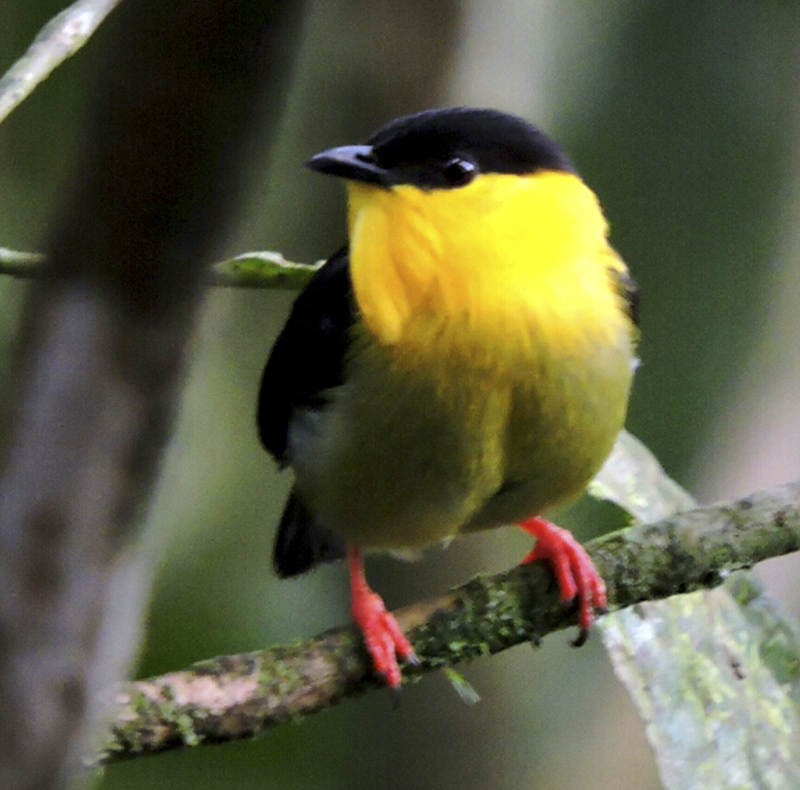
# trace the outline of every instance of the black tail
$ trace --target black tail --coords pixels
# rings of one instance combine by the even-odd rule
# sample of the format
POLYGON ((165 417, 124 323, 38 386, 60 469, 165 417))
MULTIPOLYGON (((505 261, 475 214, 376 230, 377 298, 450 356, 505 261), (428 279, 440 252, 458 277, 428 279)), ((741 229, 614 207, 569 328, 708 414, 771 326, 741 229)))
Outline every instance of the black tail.
POLYGON ((333 562, 346 558, 346 548, 344 540, 316 522, 313 516, 303 503, 293 488, 286 503, 277 533, 273 555, 273 567, 279 577, 286 578, 301 574, 321 563, 333 562))

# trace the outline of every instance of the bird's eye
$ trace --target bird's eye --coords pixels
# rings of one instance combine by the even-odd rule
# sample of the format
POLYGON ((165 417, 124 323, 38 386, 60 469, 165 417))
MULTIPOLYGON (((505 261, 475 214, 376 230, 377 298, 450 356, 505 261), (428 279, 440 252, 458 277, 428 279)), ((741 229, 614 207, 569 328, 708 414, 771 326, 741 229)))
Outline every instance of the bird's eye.
POLYGON ((459 156, 455 156, 446 162, 441 170, 443 176, 450 187, 459 187, 464 186, 472 181, 478 173, 477 165, 469 159, 459 156))

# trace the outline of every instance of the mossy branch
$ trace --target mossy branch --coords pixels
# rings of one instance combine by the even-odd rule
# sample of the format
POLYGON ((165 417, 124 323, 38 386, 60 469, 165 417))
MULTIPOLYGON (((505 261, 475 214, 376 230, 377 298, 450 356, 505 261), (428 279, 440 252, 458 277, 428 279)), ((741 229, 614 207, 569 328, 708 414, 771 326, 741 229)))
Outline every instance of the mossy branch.
MULTIPOLYGON (((89 761, 91 766, 192 745, 253 737, 277 725, 326 708, 339 701, 379 687, 354 627, 339 627, 311 639, 267 650, 211 659, 163 676, 124 684, 114 690, 110 708, 111 723, 106 742, 89 761)), ((649 525, 637 525, 592 541, 586 547, 608 585, 612 610, 718 585, 730 572, 749 567, 762 560, 800 549, 800 485, 799 481, 734 501, 688 511, 649 525)), ((435 600, 419 603, 396 612, 400 625, 409 633, 421 665, 404 669, 406 678, 483 655, 491 654, 575 624, 575 611, 561 604, 551 577, 541 562, 493 576, 481 576, 435 600)))

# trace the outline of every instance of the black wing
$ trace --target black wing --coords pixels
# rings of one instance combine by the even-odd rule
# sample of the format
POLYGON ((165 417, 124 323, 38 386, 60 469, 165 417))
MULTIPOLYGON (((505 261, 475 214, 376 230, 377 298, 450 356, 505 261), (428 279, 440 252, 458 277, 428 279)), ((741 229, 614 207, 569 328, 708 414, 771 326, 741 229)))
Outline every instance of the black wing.
POLYGON ((272 350, 262 376, 257 415, 257 423, 262 444, 283 467, 291 461, 288 455, 288 434, 290 422, 295 410, 322 405, 321 393, 342 383, 344 362, 355 317, 348 255, 345 247, 331 257, 316 273, 295 301, 289 317, 272 350))
POLYGON ((608 269, 611 273, 619 293, 625 301, 628 316, 637 328, 639 325, 639 307, 640 297, 638 285, 636 283, 628 272, 621 272, 615 269, 608 269))
MULTIPOLYGON (((347 249, 343 248, 322 266, 296 300, 289 317, 271 352, 262 376, 257 413, 257 423, 261 442, 283 467, 291 462, 288 445, 289 426, 296 410, 324 406, 323 392, 342 383, 345 360, 355 313, 347 249)), ((317 521, 294 487, 285 506, 276 538, 272 563, 279 577, 288 577, 302 573, 319 563, 339 560, 345 557, 345 542, 317 521)))

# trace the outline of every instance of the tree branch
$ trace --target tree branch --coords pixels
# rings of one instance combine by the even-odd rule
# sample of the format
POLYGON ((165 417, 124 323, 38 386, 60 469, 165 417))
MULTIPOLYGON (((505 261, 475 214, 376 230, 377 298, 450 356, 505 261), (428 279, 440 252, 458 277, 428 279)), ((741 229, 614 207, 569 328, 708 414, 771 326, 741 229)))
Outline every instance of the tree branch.
MULTIPOLYGON (((242 254, 234 258, 216 263, 211 267, 206 279, 207 284, 220 287, 231 287, 299 290, 304 286, 323 261, 312 264, 300 263, 286 260, 281 253, 269 251, 256 251, 242 254)), ((43 270, 44 255, 37 253, 18 251, 0 247, 0 274, 18 279, 28 280, 40 278, 43 270)))
MULTIPOLYGON (((372 671, 355 627, 341 627, 295 644, 204 661, 178 672, 117 686, 110 704, 110 736, 88 763, 95 765, 187 746, 253 737, 271 728, 381 686, 372 671)), ((607 584, 612 609, 719 585, 731 571, 748 568, 760 561, 800 549, 800 481, 737 500, 685 512, 652 524, 634 526, 592 541, 586 547, 607 584)), ((420 659, 419 666, 405 668, 406 678, 480 656, 495 653, 523 642, 537 642, 546 634, 576 624, 575 611, 561 605, 553 581, 541 562, 492 576, 481 576, 437 599, 412 605, 396 613, 402 628, 408 632, 420 659)))
POLYGON ((97 28, 120 0, 77 0, 45 25, 25 52, 0 79, 0 123, 4 120, 55 68, 78 51, 88 40, 97 28))

